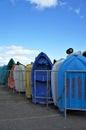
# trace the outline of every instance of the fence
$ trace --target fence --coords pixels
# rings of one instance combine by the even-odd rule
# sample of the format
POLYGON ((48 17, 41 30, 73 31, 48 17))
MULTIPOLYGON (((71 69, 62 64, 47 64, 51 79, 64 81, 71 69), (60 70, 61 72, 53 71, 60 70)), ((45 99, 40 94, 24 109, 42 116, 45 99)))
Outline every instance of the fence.
MULTIPOLYGON (((64 114, 66 119, 67 111, 68 110, 79 110, 86 111, 86 71, 78 70, 67 70, 69 71, 65 71, 64 76, 65 79, 64 84, 64 91, 62 91, 63 95, 64 107, 63 105, 64 109, 64 114)), ((48 107, 49 102, 50 102, 54 103, 53 102, 51 94, 51 70, 35 70, 34 73, 34 92, 35 104, 37 99, 42 99, 41 101, 45 100, 48 107), (38 88, 41 88, 41 92, 43 93, 43 92, 44 90, 44 95, 43 94, 39 94, 38 93, 38 88), (42 83, 44 84, 40 84, 40 82, 42 83), (42 89, 44 89, 43 91, 42 91, 42 89), (38 84, 39 81, 39 86, 38 84)), ((15 81, 19 82, 18 86, 19 87, 21 87, 21 84, 23 83, 24 86, 28 86, 29 88, 31 84, 30 76, 29 79, 28 81, 28 77, 26 78, 24 77, 25 73, 26 73, 30 75, 31 71, 26 70, 22 70, 16 71, 16 73, 20 73, 20 78, 19 76, 15 78, 14 79, 13 72, 12 70, 7 71, 3 71, 3 73, 6 77, 7 74, 11 74, 10 75, 14 82, 15 81), (22 80, 22 83, 19 83, 21 82, 22 80), (28 85, 29 82, 29 86, 28 85)), ((9 87, 8 83, 8 79, 4 81, 5 85, 8 87, 9 87)), ((58 85, 56 89, 57 93, 57 98, 58 99, 58 85)), ((52 72, 56 73, 58 72, 54 71, 52 72)), ((15 88, 15 84, 14 83, 14 87, 13 89, 15 88)), ((56 101, 58 102, 58 100, 56 101)), ((20 94, 20 91, 19 92, 20 94)))
MULTIPOLYGON (((19 96, 21 92, 25 92, 26 97, 32 98, 31 97, 32 94, 31 89, 31 71, 29 70, 14 70, 16 71, 10 70, 3 70, 4 77, 3 78, 4 80, 2 84, 4 84, 4 86, 12 89, 14 93, 15 89, 19 94, 19 96)), ((36 104, 36 99, 39 99, 37 98, 41 99, 46 100, 46 101, 47 107, 49 103, 54 101, 51 100, 53 100, 51 96, 51 70, 35 70, 34 73, 34 94, 35 102, 36 104), (45 96, 42 94, 39 94, 38 96, 38 87, 39 87, 39 91, 42 90, 41 93, 43 93, 44 90, 45 92, 44 91, 45 96), (42 85, 42 86, 38 86, 38 82, 35 81, 39 80, 39 83, 41 80, 41 83, 44 83, 40 85, 42 85), (46 88, 45 89, 45 90, 42 89, 46 88), (44 85, 45 83, 45 87, 44 85)), ((2 74, 1 77, 3 76, 2 74)))
POLYGON ((51 70, 35 70, 34 73, 34 94, 35 102, 36 104, 36 100, 39 99, 41 103, 47 102, 46 103, 48 107, 49 102, 50 103, 53 103, 52 95, 51 92, 52 94, 51 89, 51 70))
POLYGON ((78 70, 67 70, 69 71, 65 71, 65 85, 64 98, 65 96, 64 105, 64 109, 65 119, 66 117, 66 110, 79 110, 86 111, 86 71, 78 70))

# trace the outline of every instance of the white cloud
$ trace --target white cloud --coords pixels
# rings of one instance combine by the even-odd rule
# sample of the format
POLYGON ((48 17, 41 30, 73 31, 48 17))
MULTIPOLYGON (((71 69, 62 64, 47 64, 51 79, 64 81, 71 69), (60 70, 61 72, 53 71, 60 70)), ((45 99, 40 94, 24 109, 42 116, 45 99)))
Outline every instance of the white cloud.
POLYGON ((27 1, 31 3, 31 4, 35 4, 37 9, 41 9, 45 8, 54 7, 58 4, 58 0, 25 0, 27 1))
POLYGON ((34 62, 35 57, 39 54, 39 51, 37 50, 30 50, 25 48, 21 46, 17 46, 14 45, 10 46, 0 46, 0 65, 2 65, 6 64, 7 66, 7 64, 12 57, 16 63, 18 61, 25 65, 31 63, 29 62, 34 62))
POLYGON ((80 14, 80 8, 77 8, 73 11, 77 14, 80 14))
POLYGON ((69 5, 68 8, 69 10, 76 14, 82 19, 85 17, 82 15, 81 14, 81 8, 79 7, 74 9, 73 7, 69 5))
POLYGON ((61 1, 59 1, 59 6, 63 7, 67 5, 67 2, 61 1))
POLYGON ((23 55, 21 54, 25 55, 29 55, 36 54, 38 52, 35 50, 31 50, 25 49, 21 46, 10 46, 9 48, 8 46, 8 51, 5 53, 12 55, 18 54, 19 55, 23 55))

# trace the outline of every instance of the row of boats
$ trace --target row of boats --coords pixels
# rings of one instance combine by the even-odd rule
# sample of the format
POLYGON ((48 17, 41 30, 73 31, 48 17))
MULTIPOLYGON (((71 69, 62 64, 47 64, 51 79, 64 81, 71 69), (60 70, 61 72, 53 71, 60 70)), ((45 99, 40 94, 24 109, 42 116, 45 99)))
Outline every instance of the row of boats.
POLYGON ((25 92, 27 98, 32 98, 32 102, 35 103, 39 103, 48 104, 52 103, 60 109, 58 110, 64 110, 64 107, 68 108, 77 109, 86 109, 86 60, 85 55, 83 55, 80 53, 71 53, 70 55, 68 50, 68 55, 66 59, 63 59, 63 58, 52 63, 50 59, 45 53, 41 52, 36 58, 34 62, 25 66, 22 64, 18 62, 15 64, 14 60, 12 58, 9 62, 7 66, 4 66, 0 67, 0 83, 6 84, 5 85, 5 87, 10 87, 8 88, 14 89, 18 92, 25 92), (66 100, 66 105, 65 103, 66 100))

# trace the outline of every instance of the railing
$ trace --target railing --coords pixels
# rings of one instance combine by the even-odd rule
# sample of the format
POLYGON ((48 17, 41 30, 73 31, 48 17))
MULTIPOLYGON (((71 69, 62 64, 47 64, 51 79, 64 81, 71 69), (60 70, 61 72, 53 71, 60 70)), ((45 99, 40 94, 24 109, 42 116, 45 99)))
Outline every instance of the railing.
POLYGON ((68 70, 66 71, 65 72, 65 85, 64 98, 65 96, 64 101, 64 113, 66 119, 66 111, 69 110, 79 110, 86 111, 86 71, 84 70, 85 71, 81 70, 68 70))
MULTIPOLYGON (((47 108, 49 103, 49 102, 53 102, 53 100, 51 96, 50 97, 51 93, 51 70, 35 70, 34 73, 34 84, 33 82, 34 86, 34 90, 35 102, 36 104, 36 99, 38 99, 38 98, 46 100, 47 108), (37 78, 43 82, 45 82, 46 86, 45 84, 46 88, 46 93, 45 97, 41 95, 39 97, 37 94, 37 84, 36 80, 37 78)), ((19 96, 21 92, 20 89, 20 87, 21 89, 24 85, 25 87, 28 86, 28 83, 31 87, 31 71, 29 70, 14 70, 16 71, 10 70, 3 70, 3 73, 5 73, 5 77, 4 86, 12 89, 14 93, 15 89, 19 94, 19 96), (30 76, 28 80, 28 77, 25 78, 25 73, 30 76), (18 87, 15 86, 15 82, 18 83, 18 87), (9 83, 10 81, 10 85, 9 83), (14 76, 15 75, 17 76, 14 76)), ((28 92, 26 92, 27 91, 29 90, 27 90, 25 91, 26 94, 27 96, 28 92)), ((42 87, 41 85, 40 87, 42 87)), ((26 89, 28 88, 24 88, 26 89)))
POLYGON ((49 103, 49 102, 53 103, 53 100, 51 96, 51 70, 35 70, 34 73, 34 92, 35 102, 36 104, 36 99, 45 99, 46 100, 47 108, 49 103), (43 95, 39 95, 38 97, 37 92, 37 79, 39 83, 40 82, 43 83, 44 81, 45 86, 39 86, 42 87, 47 87, 44 89, 47 89, 43 91, 45 91, 45 96, 43 95))

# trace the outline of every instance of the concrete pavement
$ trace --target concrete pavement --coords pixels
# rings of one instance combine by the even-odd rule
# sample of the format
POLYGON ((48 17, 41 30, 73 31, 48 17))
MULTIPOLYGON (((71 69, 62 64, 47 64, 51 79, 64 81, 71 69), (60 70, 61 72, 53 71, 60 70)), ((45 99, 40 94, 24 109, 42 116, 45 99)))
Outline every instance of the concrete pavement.
POLYGON ((58 109, 53 105, 49 105, 47 109, 47 105, 33 104, 31 100, 27 100, 24 93, 20 94, 14 91, 14 92, 10 89, 5 87, 2 85, 0 85, 0 130, 78 130, 86 130, 86 112, 74 111, 68 111, 67 114, 67 119, 65 120, 64 116, 58 112, 58 109))

